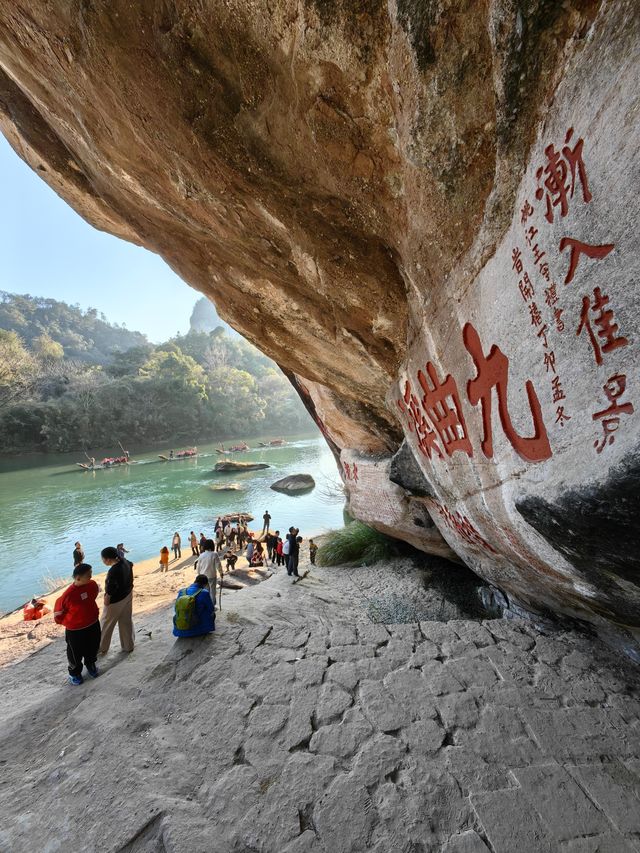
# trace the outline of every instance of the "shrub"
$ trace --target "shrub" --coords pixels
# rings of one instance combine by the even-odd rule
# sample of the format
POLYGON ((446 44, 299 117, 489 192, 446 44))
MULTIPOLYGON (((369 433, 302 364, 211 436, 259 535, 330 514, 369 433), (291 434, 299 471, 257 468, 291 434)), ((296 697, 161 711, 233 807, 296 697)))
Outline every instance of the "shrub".
POLYGON ((318 565, 333 566, 344 564, 355 565, 371 565, 384 559, 388 559, 398 554, 398 541, 377 531, 358 521, 353 521, 341 529, 332 531, 325 535, 323 543, 319 547, 317 555, 318 565))

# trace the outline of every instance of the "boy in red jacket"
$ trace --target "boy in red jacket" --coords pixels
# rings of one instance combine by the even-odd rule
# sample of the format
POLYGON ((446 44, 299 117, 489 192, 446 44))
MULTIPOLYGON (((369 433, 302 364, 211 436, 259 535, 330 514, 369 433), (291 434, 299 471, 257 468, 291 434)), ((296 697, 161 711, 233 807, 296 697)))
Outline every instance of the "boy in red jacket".
POLYGON ((99 675, 96 664, 101 635, 98 606, 95 602, 100 590, 98 584, 92 580, 92 566, 82 563, 74 568, 73 575, 74 581, 56 602, 54 608, 54 618, 57 623, 65 626, 65 634, 70 682, 75 685, 80 685, 84 682, 82 676, 83 660, 90 676, 95 678, 99 675))

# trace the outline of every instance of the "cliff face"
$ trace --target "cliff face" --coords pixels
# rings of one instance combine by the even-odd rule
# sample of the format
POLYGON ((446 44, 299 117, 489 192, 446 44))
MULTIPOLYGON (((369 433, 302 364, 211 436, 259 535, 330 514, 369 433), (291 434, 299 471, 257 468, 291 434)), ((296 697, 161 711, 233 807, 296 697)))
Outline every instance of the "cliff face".
POLYGON ((92 224, 160 253, 181 276, 215 300, 222 317, 287 369, 338 455, 356 515, 436 553, 455 554, 521 603, 635 628, 640 627, 637 542, 638 424, 636 389, 638 306, 638 5, 630 2, 488 0, 482 3, 440 0, 232 0, 228 2, 85 0, 71 4, 5 4, 0 10, 0 119, 2 130, 20 155, 92 224))

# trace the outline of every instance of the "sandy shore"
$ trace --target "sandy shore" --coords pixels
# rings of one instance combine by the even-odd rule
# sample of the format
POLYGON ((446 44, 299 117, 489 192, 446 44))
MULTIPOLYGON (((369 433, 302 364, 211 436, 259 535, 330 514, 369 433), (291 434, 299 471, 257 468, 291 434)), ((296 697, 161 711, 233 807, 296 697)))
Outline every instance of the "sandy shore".
MULTIPOLYGON (((171 559, 168 573, 159 572, 159 555, 134 563, 134 615, 140 615, 170 604, 175 598, 178 590, 192 581, 195 575, 193 568, 196 558, 183 549, 183 557, 177 560, 171 559)), ((64 635, 64 628, 54 622, 52 612, 38 621, 24 622, 21 609, 0 618, 0 668, 16 663, 43 648, 64 635)), ((236 589, 255 584, 269 576, 268 570, 249 570, 246 558, 240 557, 233 572, 225 579, 224 584, 236 589)), ((55 601, 66 587, 64 586, 54 592, 40 596, 52 611, 55 601)), ((95 565, 93 577, 103 591, 107 571, 97 573, 95 565)), ((97 600, 102 610, 102 595, 97 600)), ((117 633, 115 642, 117 646, 117 633)))

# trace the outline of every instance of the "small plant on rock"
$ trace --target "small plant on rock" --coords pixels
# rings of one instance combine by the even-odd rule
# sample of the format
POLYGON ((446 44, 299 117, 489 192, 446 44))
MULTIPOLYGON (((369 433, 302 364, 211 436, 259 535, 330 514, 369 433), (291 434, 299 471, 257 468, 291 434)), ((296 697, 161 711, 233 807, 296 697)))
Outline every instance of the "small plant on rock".
POLYGON ((324 540, 318 549, 317 558, 318 565, 329 566, 335 566, 344 564, 353 565, 371 565, 385 559, 389 559, 398 555, 398 541, 358 521, 353 521, 341 529, 332 531, 325 535, 324 540))

